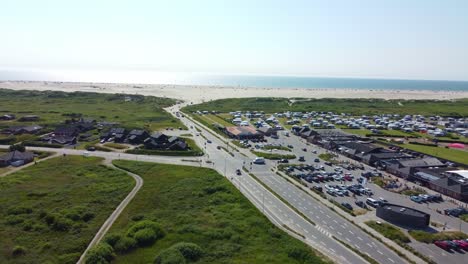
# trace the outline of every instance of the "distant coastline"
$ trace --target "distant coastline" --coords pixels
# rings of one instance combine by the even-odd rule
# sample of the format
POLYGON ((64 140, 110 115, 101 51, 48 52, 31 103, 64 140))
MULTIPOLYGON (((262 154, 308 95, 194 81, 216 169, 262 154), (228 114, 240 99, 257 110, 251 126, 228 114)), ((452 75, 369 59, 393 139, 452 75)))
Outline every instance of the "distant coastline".
POLYGON ((268 88, 246 87, 224 86, 178 85, 156 84, 137 84, 115 83, 72 82, 17 81, 0 81, 0 88, 19 90, 41 90, 64 91, 68 92, 77 91, 107 93, 122 93, 148 95, 173 98, 195 103, 219 99, 228 98, 262 97, 307 98, 369 98, 415 100, 429 99, 438 100, 451 100, 455 99, 468 98, 468 91, 416 90, 390 90, 368 89, 338 88, 268 88))

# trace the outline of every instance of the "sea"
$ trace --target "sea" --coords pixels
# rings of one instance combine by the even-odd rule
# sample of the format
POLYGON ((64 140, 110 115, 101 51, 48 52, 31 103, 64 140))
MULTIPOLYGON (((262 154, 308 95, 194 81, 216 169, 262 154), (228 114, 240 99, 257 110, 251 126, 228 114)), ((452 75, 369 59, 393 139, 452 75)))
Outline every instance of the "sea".
POLYGON ((151 84, 184 85, 198 85, 219 86, 242 87, 281 88, 302 88, 325 89, 354 89, 377 90, 421 90, 444 91, 468 91, 468 81, 426 80, 388 79, 356 78, 309 77, 291 76, 241 75, 224 75, 197 73, 188 73, 153 71, 105 71, 99 70, 93 71, 47 70, 32 70, 28 71, 18 70, 0 70, 0 81, 32 81, 77 82, 120 83, 151 84))

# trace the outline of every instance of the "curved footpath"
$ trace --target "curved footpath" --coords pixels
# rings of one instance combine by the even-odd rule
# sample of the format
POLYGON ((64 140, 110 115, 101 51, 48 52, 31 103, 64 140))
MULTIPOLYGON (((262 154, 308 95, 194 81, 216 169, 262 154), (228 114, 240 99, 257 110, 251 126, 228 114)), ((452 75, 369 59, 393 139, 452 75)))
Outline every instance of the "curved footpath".
POLYGON ((134 179, 136 183, 133 189, 117 207, 103 224, 89 244, 85 251, 82 254, 76 264, 84 263, 86 255, 90 249, 99 243, 122 212, 131 201, 139 190, 140 190, 143 185, 143 179, 138 175, 125 170, 121 169, 117 167, 112 164, 112 160, 105 159, 103 163, 108 166, 118 170, 126 172, 129 175, 134 179))

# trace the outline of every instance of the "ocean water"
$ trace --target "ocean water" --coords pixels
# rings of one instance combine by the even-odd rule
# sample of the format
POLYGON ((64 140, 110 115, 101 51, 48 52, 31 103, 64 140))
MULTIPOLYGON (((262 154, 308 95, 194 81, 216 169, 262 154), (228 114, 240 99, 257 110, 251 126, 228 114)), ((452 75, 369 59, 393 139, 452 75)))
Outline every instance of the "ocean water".
POLYGON ((209 85, 243 87, 291 88, 355 89, 378 90, 422 90, 445 91, 468 91, 468 81, 419 80, 387 79, 342 78, 302 77, 280 76, 228 75, 221 75, 190 73, 165 72, 143 71, 65 71, 61 70, 39 71, 12 71, 0 70, 0 81, 50 81, 73 82, 94 82, 117 83, 160 84, 189 85, 209 85))

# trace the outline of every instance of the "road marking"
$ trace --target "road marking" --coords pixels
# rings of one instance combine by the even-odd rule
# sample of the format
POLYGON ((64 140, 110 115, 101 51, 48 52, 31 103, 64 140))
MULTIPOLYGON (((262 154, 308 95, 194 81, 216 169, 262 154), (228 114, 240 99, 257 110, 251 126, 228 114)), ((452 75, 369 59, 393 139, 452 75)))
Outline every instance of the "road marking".
POLYGON ((358 236, 357 238, 361 241, 363 241, 363 239, 362 238, 358 236))
POLYGON ((316 236, 312 235, 311 235, 314 240, 318 239, 317 238, 316 236))
POLYGON ((355 246, 357 249, 361 249, 360 248, 356 243, 355 246))
POLYGON ((371 248, 372 248, 372 245, 369 243, 366 244, 371 248))
POLYGON ((338 231, 337 234, 340 236, 342 236, 342 233, 338 231))
POLYGON ((378 253, 382 255, 384 254, 381 252, 382 251, 377 250, 378 253))
POLYGON ((330 248, 328 249, 330 250, 334 253, 336 253, 336 251, 334 249, 330 248))
POLYGON ((322 241, 320 241, 321 244, 325 246, 327 245, 322 241))
POLYGON ((390 258, 387 259, 389 260, 393 263, 396 263, 390 258))
POLYGON ((346 237, 345 239, 349 242, 351 242, 351 240, 350 239, 346 237))
POLYGON ((332 218, 328 215, 325 215, 329 218, 332 218))
POLYGON ((337 224, 339 223, 335 220, 332 221, 335 222, 337 224))
POLYGON ((349 230, 349 234, 350 232, 353 236, 355 234, 353 232, 349 230))

